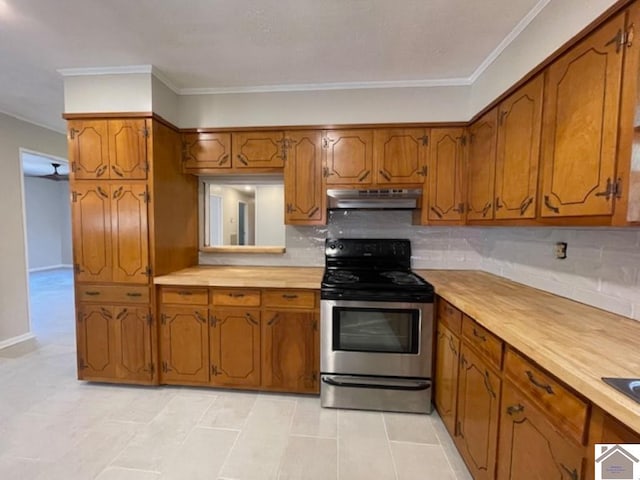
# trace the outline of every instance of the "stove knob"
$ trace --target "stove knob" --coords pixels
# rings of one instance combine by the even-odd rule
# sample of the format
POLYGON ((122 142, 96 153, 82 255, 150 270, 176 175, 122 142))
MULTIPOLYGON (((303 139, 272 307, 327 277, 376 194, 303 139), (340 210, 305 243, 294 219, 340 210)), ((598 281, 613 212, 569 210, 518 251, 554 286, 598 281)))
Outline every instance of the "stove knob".
POLYGON ((339 244, 338 247, 341 251, 344 247, 344 246, 343 244, 339 244))
POLYGON ((336 247, 336 245, 334 244, 330 244, 329 247, 330 249, 334 250, 336 247))

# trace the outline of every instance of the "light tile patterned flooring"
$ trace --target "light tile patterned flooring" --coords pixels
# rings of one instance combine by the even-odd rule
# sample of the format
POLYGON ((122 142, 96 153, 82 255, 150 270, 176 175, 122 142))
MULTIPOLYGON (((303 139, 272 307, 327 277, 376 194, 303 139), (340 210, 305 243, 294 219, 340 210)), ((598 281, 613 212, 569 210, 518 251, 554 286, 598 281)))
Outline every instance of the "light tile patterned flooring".
POLYGON ((36 340, 0 350, 0 480, 99 480, 210 479, 265 480, 269 479, 368 480, 458 480, 471 478, 437 415, 418 415, 327 409, 320 408, 318 397, 175 387, 154 388, 93 384, 76 381, 71 270, 31 273, 31 309, 36 340))

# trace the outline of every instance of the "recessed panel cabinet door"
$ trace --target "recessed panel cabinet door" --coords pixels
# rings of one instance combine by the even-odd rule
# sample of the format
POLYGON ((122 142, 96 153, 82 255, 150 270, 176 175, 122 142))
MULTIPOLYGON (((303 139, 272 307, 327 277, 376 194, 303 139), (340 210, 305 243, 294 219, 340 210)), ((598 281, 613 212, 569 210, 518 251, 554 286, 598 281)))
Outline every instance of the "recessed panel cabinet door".
POLYGON ((333 130, 325 132, 323 140, 324 160, 323 174, 327 185, 356 184, 365 187, 371 184, 373 180, 373 130, 333 130))
POLYGON ((146 179, 148 170, 147 155, 147 142, 150 130, 145 119, 117 119, 119 120, 108 120, 109 148, 110 178, 115 179, 146 179))
POLYGON ((233 155, 232 164, 234 169, 267 168, 280 168, 284 166, 285 148, 283 144, 284 133, 280 131, 263 131, 259 132, 240 132, 232 134, 232 149, 233 155))
POLYGON ((326 214, 325 203, 325 195, 322 185, 322 166, 321 131, 302 131, 298 132, 287 132, 286 139, 288 146, 284 172, 285 196, 285 224, 295 224, 299 225, 324 223, 326 214))
POLYGON ((548 69, 545 92, 542 150, 543 174, 541 216, 546 217, 610 215, 613 209, 618 122, 623 52, 618 40, 625 27, 625 18, 622 14, 615 17, 554 62, 548 69))
POLYGON ((435 394, 434 399, 437 410, 452 438, 455 434, 456 407, 457 399, 459 354, 460 348, 460 339, 455 335, 440 322, 437 331, 436 357, 435 370, 435 394))
POLYGON ((201 169, 231 169, 231 133, 212 133, 204 132, 202 133, 187 133, 182 135, 183 149, 183 166, 185 170, 190 171, 201 169))
POLYGON ((457 421, 457 428, 455 440, 475 480, 485 480, 494 479, 496 464, 496 456, 498 436, 499 408, 501 380, 487 365, 485 361, 468 346, 463 344, 460 356, 460 361, 457 421))
POLYGON ((111 207, 112 229, 113 263, 113 281, 132 283, 149 283, 149 264, 147 216, 147 190, 145 184, 120 184, 111 186, 111 207))
POLYGON ((210 367, 209 356, 209 339, 208 310, 204 308, 178 307, 168 307, 162 306, 160 312, 161 350, 160 355, 161 360, 160 375, 162 382, 169 383, 187 383, 208 384, 210 367))
POLYGON ((211 314, 210 327, 211 383, 215 385, 242 386, 259 386, 261 381, 261 368, 260 341, 261 331, 259 310, 230 309, 216 310, 211 314))
POLYGON ((442 221, 462 222, 464 218, 463 175, 464 165, 464 129, 460 128, 431 129, 431 138, 428 175, 428 207, 423 209, 423 223, 442 221))
POLYGON ((542 412, 538 411, 518 389, 509 382, 505 382, 502 398, 500 428, 500 440, 497 478, 507 480, 543 480, 552 479, 573 480, 585 478, 582 471, 583 461, 583 448, 558 433, 542 412))
POLYGON ((104 179, 109 178, 109 157, 108 153, 109 145, 107 123, 103 120, 69 120, 68 125, 68 147, 70 158, 70 179, 104 179))
POLYGON ((423 184, 427 172, 428 142, 429 138, 425 129, 417 129, 378 129, 374 131, 374 155, 375 183, 380 185, 389 184, 423 184))
POLYGON ((116 364, 115 360, 117 347, 116 343, 115 332, 111 325, 114 320, 112 307, 97 305, 80 305, 77 310, 76 329, 78 372, 78 379, 97 379, 102 378, 107 379, 116 377, 116 364))
POLYGON ((115 343, 117 347, 115 354, 115 364, 117 377, 122 379, 148 381, 152 380, 155 368, 152 353, 151 316, 148 307, 118 306, 113 309, 113 321, 115 333, 115 343))
POLYGON ((469 148, 468 163, 467 220, 492 220, 494 216, 494 197, 497 129, 497 109, 494 108, 472 124, 469 128, 469 148))
POLYGON ((495 219, 506 219, 535 218, 537 209, 537 186, 540 152, 540 138, 542 122, 543 81, 545 76, 540 75, 520 89, 501 104, 499 110, 498 140, 495 179, 495 219))
POLYGON ((112 257, 110 195, 109 185, 98 182, 72 184, 71 200, 71 209, 73 224, 73 251, 75 274, 75 281, 80 282, 107 282, 113 280, 112 267, 112 257))
POLYGON ((262 324, 262 363, 263 367, 262 384, 266 388, 283 391, 306 393, 318 393, 319 389, 318 376, 319 360, 318 345, 319 341, 317 312, 308 311, 265 311, 262 324))

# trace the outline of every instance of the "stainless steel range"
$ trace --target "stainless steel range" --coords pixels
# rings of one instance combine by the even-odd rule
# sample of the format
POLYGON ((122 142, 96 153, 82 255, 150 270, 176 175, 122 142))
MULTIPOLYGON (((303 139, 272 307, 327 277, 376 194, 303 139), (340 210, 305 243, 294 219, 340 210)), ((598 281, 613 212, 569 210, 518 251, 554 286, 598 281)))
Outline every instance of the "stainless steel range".
POLYGON ((411 248, 409 240, 387 239, 327 239, 325 246, 325 271, 321 288, 321 405, 328 407, 426 413, 431 413, 431 386, 434 333, 433 310, 434 288, 423 279, 411 271, 411 248))

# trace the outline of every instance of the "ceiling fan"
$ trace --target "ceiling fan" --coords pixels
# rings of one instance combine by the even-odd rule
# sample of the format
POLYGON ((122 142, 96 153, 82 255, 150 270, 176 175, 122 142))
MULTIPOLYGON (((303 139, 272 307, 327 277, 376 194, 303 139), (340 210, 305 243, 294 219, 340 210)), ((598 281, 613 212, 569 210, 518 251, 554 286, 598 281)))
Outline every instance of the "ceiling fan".
POLYGON ((56 181, 68 180, 68 175, 58 173, 58 168, 62 165, 59 163, 52 162, 51 165, 55 171, 51 174, 50 174, 42 176, 42 178, 45 178, 50 179, 56 181))

